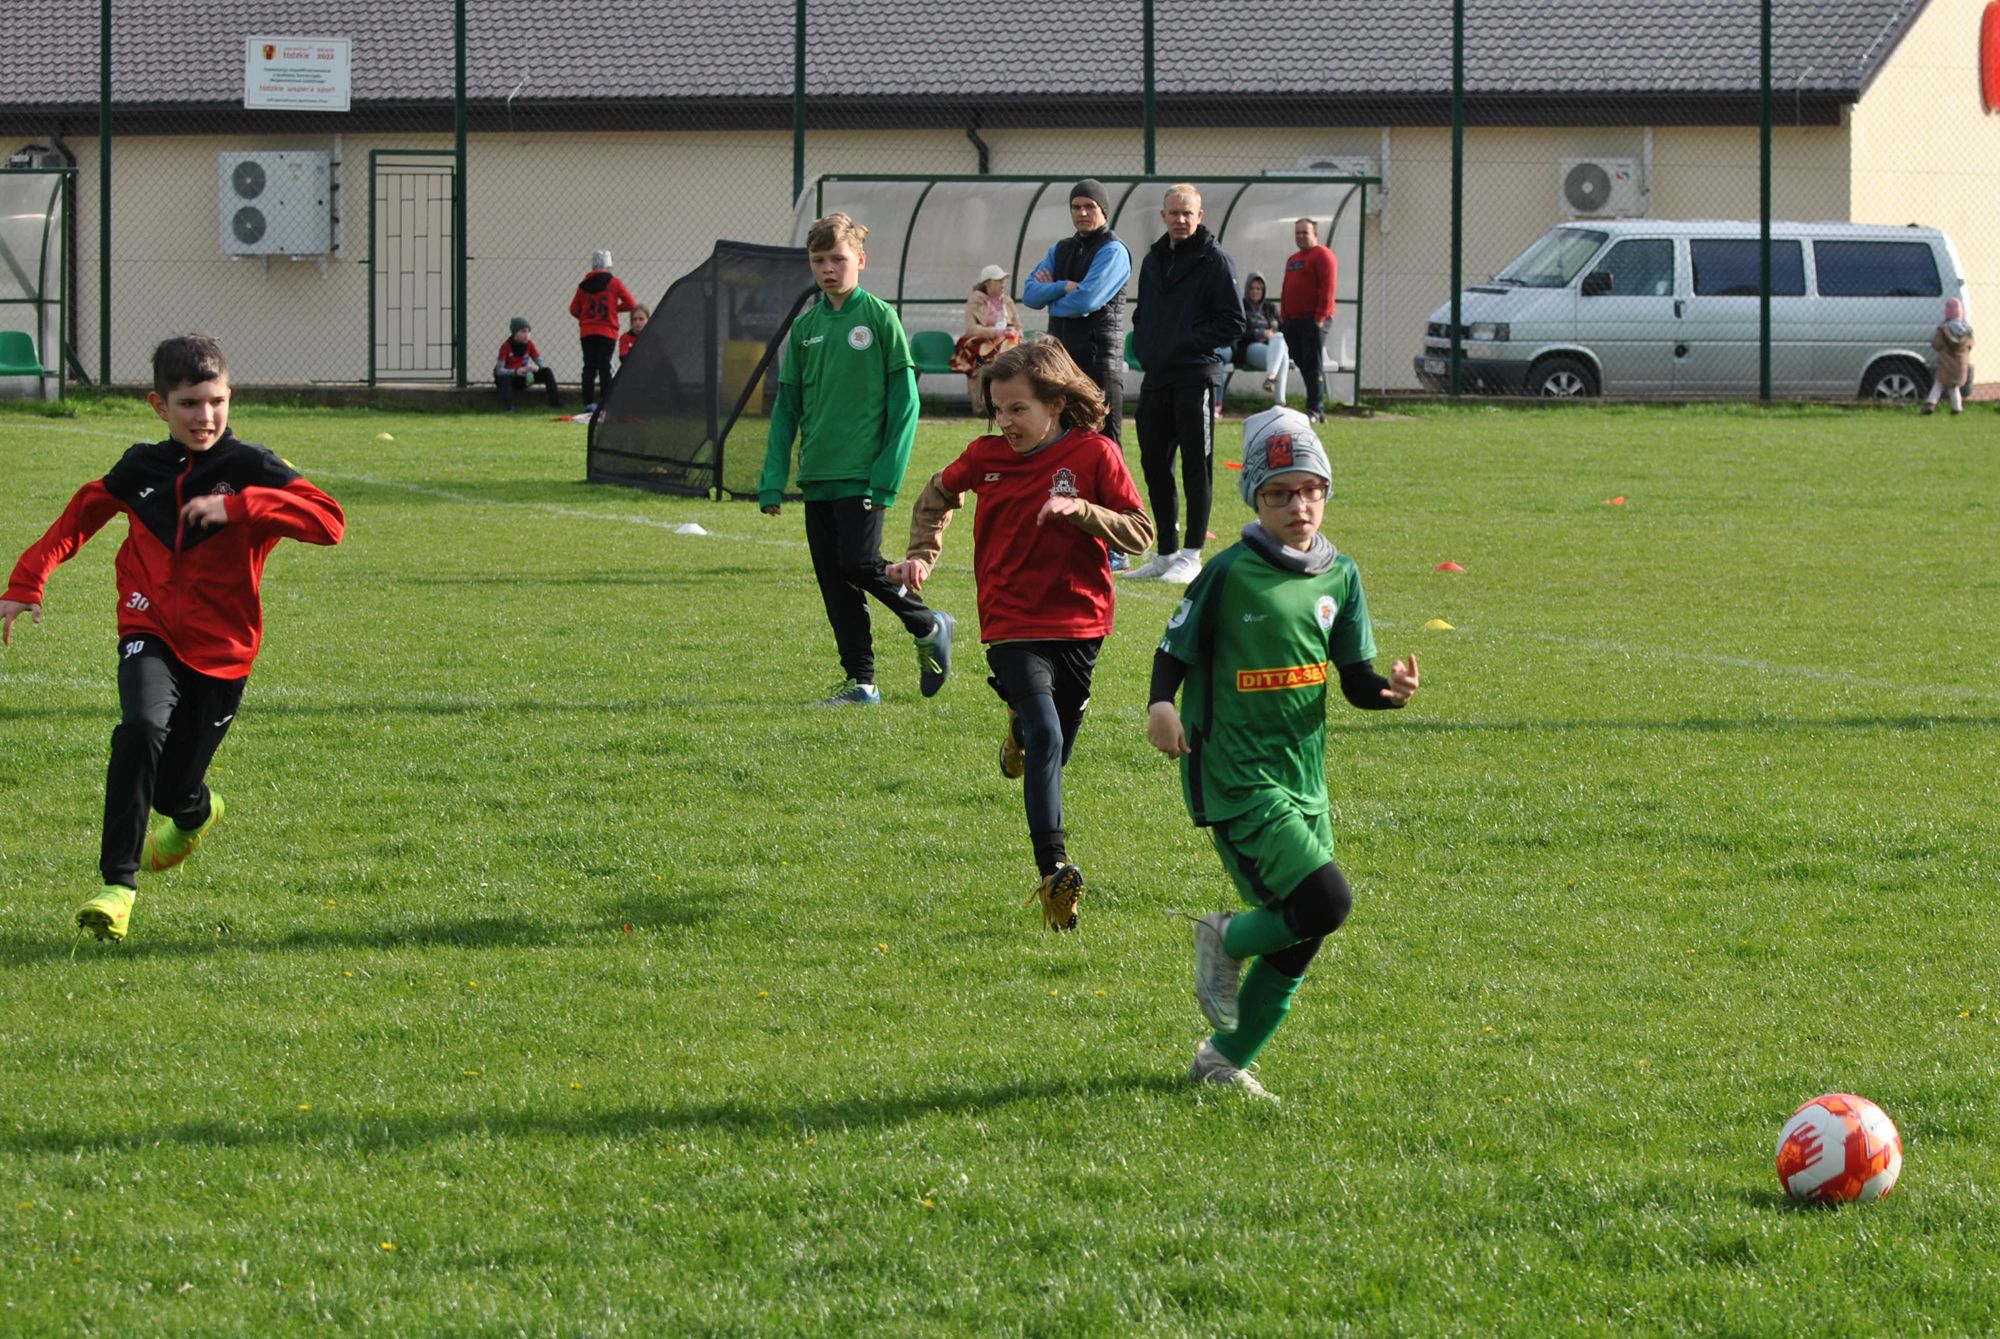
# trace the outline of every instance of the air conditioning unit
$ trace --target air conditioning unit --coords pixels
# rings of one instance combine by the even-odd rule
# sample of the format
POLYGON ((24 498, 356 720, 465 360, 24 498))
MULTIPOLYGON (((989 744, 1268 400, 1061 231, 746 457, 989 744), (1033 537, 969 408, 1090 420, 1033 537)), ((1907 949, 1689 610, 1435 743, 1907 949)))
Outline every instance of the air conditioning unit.
MULTIPOLYGON (((1304 173, 1350 176, 1376 176, 1380 174, 1375 159, 1367 155, 1309 155, 1300 157, 1298 171, 1304 173)), ((1380 214, 1387 191, 1385 181, 1368 186, 1366 213, 1380 214)))
POLYGON ((323 255, 331 250, 330 154, 311 151, 226 152, 219 155, 219 246, 224 253, 232 256, 323 255))
POLYGON ((1639 163, 1632 159, 1588 158, 1566 158, 1559 162, 1559 209, 1565 216, 1614 217, 1642 215, 1646 212, 1648 192, 1642 187, 1639 163))

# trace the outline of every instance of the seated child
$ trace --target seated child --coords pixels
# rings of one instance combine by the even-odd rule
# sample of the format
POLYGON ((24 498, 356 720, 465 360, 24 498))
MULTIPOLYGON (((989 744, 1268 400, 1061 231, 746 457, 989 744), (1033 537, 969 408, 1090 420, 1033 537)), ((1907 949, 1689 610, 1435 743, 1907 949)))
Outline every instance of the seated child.
POLYGON ((1103 393, 1056 340, 1008 348, 982 370, 982 398, 1000 433, 979 437, 928 483, 913 509, 906 559, 885 569, 886 578, 920 592, 940 554, 943 533, 968 492, 979 497, 973 518, 974 568, 981 631, 994 689, 1010 710, 999 759, 1003 776, 1023 779, 1027 827, 1041 882, 1030 901, 1040 899, 1046 929, 1074 930, 1084 877, 1066 852, 1061 777, 1080 728, 1101 643, 1112 627, 1114 598, 1106 545, 1137 552, 1153 541, 1153 531, 1117 443, 1098 433, 1107 411, 1103 393))
POLYGON ((561 399, 554 373, 543 361, 531 337, 531 325, 525 317, 516 316, 510 320, 510 336, 500 347, 494 368, 494 382, 501 394, 506 412, 514 412, 514 395, 532 381, 545 386, 550 406, 560 407, 561 399))

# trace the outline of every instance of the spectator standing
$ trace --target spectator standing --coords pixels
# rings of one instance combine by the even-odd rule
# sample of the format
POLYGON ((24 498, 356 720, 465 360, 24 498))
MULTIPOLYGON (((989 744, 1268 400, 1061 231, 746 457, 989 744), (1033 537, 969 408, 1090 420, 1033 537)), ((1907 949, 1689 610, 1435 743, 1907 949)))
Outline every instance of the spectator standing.
POLYGON ((1198 576, 1212 503, 1215 381, 1223 361, 1246 326, 1233 263, 1204 225, 1201 197, 1193 184, 1179 183, 1167 189, 1161 214, 1167 230, 1150 248, 1140 267, 1134 348, 1144 373, 1136 422, 1143 474, 1158 532, 1158 555, 1127 574, 1127 580, 1151 579, 1186 584, 1198 576), (1180 480, 1187 494, 1184 526, 1175 477, 1175 456, 1180 456, 1180 480))
POLYGON ((599 249, 592 253, 590 270, 578 286, 568 310, 578 320, 582 355, 581 389, 586 412, 594 412, 603 392, 608 392, 612 375, 612 361, 621 331, 621 317, 638 305, 629 289, 611 272, 612 258, 608 250, 599 249))
POLYGON ((1068 206, 1076 234, 1053 245, 1022 287, 1022 302, 1030 308, 1048 311, 1048 332, 1104 393, 1108 413, 1099 432, 1115 442, 1121 441, 1124 388, 1123 324, 1124 290, 1134 268, 1130 251, 1109 226, 1109 196, 1099 181, 1087 178, 1073 185, 1068 206))
POLYGON ((1306 387, 1306 415, 1315 422, 1324 421, 1323 343, 1326 326, 1335 311, 1337 284, 1337 261, 1332 251, 1318 242, 1316 223, 1309 217, 1295 220, 1295 242, 1299 249, 1286 262, 1280 305, 1280 326, 1292 362, 1297 365, 1306 387))

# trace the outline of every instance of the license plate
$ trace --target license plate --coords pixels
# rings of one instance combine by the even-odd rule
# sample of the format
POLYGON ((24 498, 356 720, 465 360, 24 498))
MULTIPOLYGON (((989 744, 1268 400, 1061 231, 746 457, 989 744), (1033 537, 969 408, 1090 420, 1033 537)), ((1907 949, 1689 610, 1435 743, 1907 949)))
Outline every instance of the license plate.
POLYGON ((1419 359, 1419 368, 1423 373, 1435 375, 1443 375, 1446 370, 1446 363, 1444 359, 1427 357, 1419 359))

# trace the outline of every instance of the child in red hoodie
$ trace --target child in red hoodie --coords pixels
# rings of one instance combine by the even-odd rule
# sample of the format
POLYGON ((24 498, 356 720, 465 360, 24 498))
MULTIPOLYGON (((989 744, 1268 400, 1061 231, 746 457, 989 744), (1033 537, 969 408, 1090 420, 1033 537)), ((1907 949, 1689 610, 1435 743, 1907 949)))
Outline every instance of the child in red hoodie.
POLYGON ((638 305, 628 287, 611 273, 612 258, 608 250, 598 249, 592 254, 590 270, 578 286, 568 310, 578 320, 582 353, 582 394, 586 412, 594 411, 604 392, 608 392, 612 376, 612 362, 621 331, 621 317, 638 305))
POLYGON ((227 368, 217 341, 202 334, 167 339, 154 351, 154 389, 147 400, 171 431, 167 441, 132 446, 105 477, 82 486, 50 529, 20 557, 0 599, 0 643, 10 643, 13 623, 24 612, 39 624, 43 589, 50 574, 113 517, 123 512, 130 528, 114 562, 119 599, 118 687, 123 721, 112 733, 100 865, 104 890, 78 907, 76 924, 104 941, 125 939, 139 869, 162 873, 187 859, 225 813, 223 802, 205 783, 205 774, 235 715, 261 642, 260 576, 266 556, 282 537, 323 545, 338 544, 345 526, 341 507, 272 452, 231 435, 227 424, 230 393, 227 368), (157 832, 148 832, 149 809, 169 819, 157 832))

